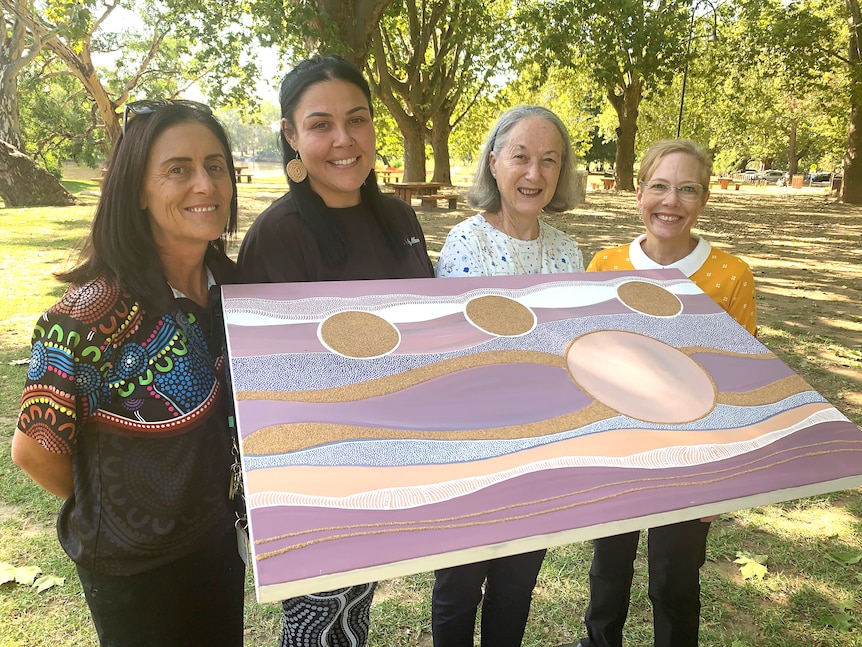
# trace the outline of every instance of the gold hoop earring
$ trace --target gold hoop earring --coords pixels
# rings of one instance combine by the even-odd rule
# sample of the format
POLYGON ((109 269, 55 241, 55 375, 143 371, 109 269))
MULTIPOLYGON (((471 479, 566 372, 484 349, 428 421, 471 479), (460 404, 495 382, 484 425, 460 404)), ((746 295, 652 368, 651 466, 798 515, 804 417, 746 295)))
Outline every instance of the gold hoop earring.
POLYGON ((295 183, 301 183, 308 177, 307 169, 297 153, 295 158, 289 161, 285 167, 286 176, 295 183))

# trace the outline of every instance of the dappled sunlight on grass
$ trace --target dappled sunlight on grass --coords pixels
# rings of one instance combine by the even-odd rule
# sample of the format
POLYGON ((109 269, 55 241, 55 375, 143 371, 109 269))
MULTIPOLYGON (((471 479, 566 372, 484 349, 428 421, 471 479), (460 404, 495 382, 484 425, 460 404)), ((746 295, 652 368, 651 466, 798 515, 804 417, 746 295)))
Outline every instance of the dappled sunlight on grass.
MULTIPOLYGON (((765 522, 762 514, 756 514, 758 528, 779 537, 792 539, 796 542, 815 543, 823 539, 837 538, 854 543, 862 550, 862 539, 855 536, 855 529, 860 520, 855 515, 840 507, 833 507, 826 509, 804 509, 800 508, 782 509, 780 514, 771 515, 765 522)), ((744 523, 750 521, 755 513, 748 511, 734 513, 735 518, 744 523)))

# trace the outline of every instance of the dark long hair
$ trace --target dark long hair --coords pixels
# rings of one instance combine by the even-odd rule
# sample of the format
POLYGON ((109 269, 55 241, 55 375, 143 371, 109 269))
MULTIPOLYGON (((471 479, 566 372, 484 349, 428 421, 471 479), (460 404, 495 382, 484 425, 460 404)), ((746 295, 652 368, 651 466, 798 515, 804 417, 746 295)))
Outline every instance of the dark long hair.
MULTIPOLYGON (((297 107, 306 91, 312 86, 326 81, 339 80, 353 84, 360 89, 368 101, 369 111, 373 119, 373 108, 370 88, 362 74, 353 64, 338 56, 315 56, 301 62, 282 78, 279 95, 282 117, 296 130, 294 115, 297 107)), ((345 236, 332 211, 318 194, 313 191, 308 181, 297 183, 288 178, 288 183, 297 209, 303 222, 312 234, 325 263, 330 266, 337 266, 346 262, 348 246, 345 236)), ((361 202, 370 209, 384 234, 386 241, 396 258, 402 258, 406 252, 393 221, 393 216, 386 210, 373 168, 360 189, 361 202)), ((284 165, 298 156, 281 130, 279 137, 284 165)))
POLYGON ((103 183, 102 192, 88 237, 82 250, 78 265, 69 271, 57 273, 59 279, 79 285, 100 277, 117 279, 122 289, 135 297, 151 315, 162 314, 167 306, 166 297, 169 293, 146 210, 140 207, 140 196, 149 153, 157 137, 169 127, 186 122, 199 122, 208 128, 222 144, 231 179, 234 183, 228 224, 222 236, 208 244, 205 259, 217 263, 226 259, 225 240, 236 233, 238 208, 234 166, 229 138, 223 127, 213 115, 184 105, 168 104, 149 114, 142 114, 129 120, 125 132, 113 149, 103 183))

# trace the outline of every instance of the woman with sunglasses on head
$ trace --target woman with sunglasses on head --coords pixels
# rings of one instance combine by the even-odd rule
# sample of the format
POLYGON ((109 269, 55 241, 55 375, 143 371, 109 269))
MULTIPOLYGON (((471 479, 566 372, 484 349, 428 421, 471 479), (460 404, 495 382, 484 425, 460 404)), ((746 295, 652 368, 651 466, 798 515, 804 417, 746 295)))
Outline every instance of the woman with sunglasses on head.
MULTIPOLYGON (((449 232, 436 267, 438 277, 483 276, 583 272, 582 255, 575 241, 565 233, 546 224, 539 217, 543 212, 560 213, 572 207, 576 198, 574 177, 575 159, 566 127, 555 113, 540 106, 516 106, 501 116, 483 148, 467 201, 482 212, 456 225, 449 232)), ((484 647, 520 647, 531 607, 532 594, 546 551, 535 551, 437 570, 432 598, 432 632, 435 647, 473 647, 478 606, 482 607, 480 644, 484 647)))
POLYGON ((64 499, 57 526, 60 543, 75 564, 101 645, 108 647, 242 646, 244 564, 238 553, 236 526, 238 506, 229 496, 234 466, 232 433, 229 427, 218 284, 232 281, 236 269, 225 253, 225 239, 236 232, 237 210, 234 169, 228 137, 207 106, 193 102, 161 100, 129 103, 124 112, 122 136, 114 147, 92 226, 78 266, 57 276, 71 284, 62 299, 45 313, 36 326, 22 407, 12 446, 12 458, 44 489, 64 499))
MULTIPOLYGON (((238 258, 241 279, 247 283, 412 278, 433 277, 433 268, 427 254, 424 236, 412 208, 401 200, 380 194, 374 171, 376 144, 370 88, 356 67, 338 56, 306 59, 284 76, 280 89, 281 119, 280 141, 290 191, 271 205, 256 219, 244 238, 238 258)), ((367 644, 370 606, 376 583, 370 583, 284 600, 282 647, 355 647, 367 644)))
MULTIPOLYGON (((643 157, 638 174, 637 203, 646 231, 631 243, 596 253, 587 271, 602 271, 674 268, 682 272, 753 335, 757 333, 754 282, 749 266, 737 257, 714 247, 702 237, 690 233, 708 200, 712 161, 699 145, 689 140, 664 140, 653 144, 643 157)), ((699 570, 705 562, 707 533, 713 517, 648 529, 649 596, 653 606, 655 647, 696 647, 698 642, 700 607, 699 570)), ((584 647, 621 647, 623 628, 628 612, 635 560, 640 533, 636 532, 594 540, 594 556, 590 572, 590 601, 585 617, 588 637, 575 644, 584 647)))

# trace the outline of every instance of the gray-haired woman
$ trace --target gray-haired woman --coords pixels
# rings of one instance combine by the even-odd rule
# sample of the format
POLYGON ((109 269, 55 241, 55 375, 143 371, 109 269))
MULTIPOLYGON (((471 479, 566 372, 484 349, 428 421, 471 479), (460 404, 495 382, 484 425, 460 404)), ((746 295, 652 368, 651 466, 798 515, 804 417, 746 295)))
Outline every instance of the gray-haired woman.
POLYGON ((575 202, 574 158, 567 129, 555 113, 539 106, 517 106, 503 114, 484 145, 467 202, 482 212, 453 227, 448 236, 436 268, 437 277, 529 274, 583 271, 582 256, 575 242, 566 234, 542 222, 538 217, 542 212, 559 213, 571 208, 575 202))
MULTIPOLYGON (((504 113, 485 144, 467 201, 482 212, 454 226, 449 233, 436 268, 437 277, 477 276, 575 272, 584 271, 581 252, 570 236, 538 220, 541 211, 562 212, 571 207, 575 200, 573 172, 574 158, 567 130, 557 115, 547 109, 535 106, 519 106, 504 113)), ((481 646, 486 647, 517 647, 521 644, 530 608, 532 593, 546 550, 540 550, 456 567, 437 570, 432 600, 432 633, 435 647, 472 647, 478 604, 482 602, 481 646)))

